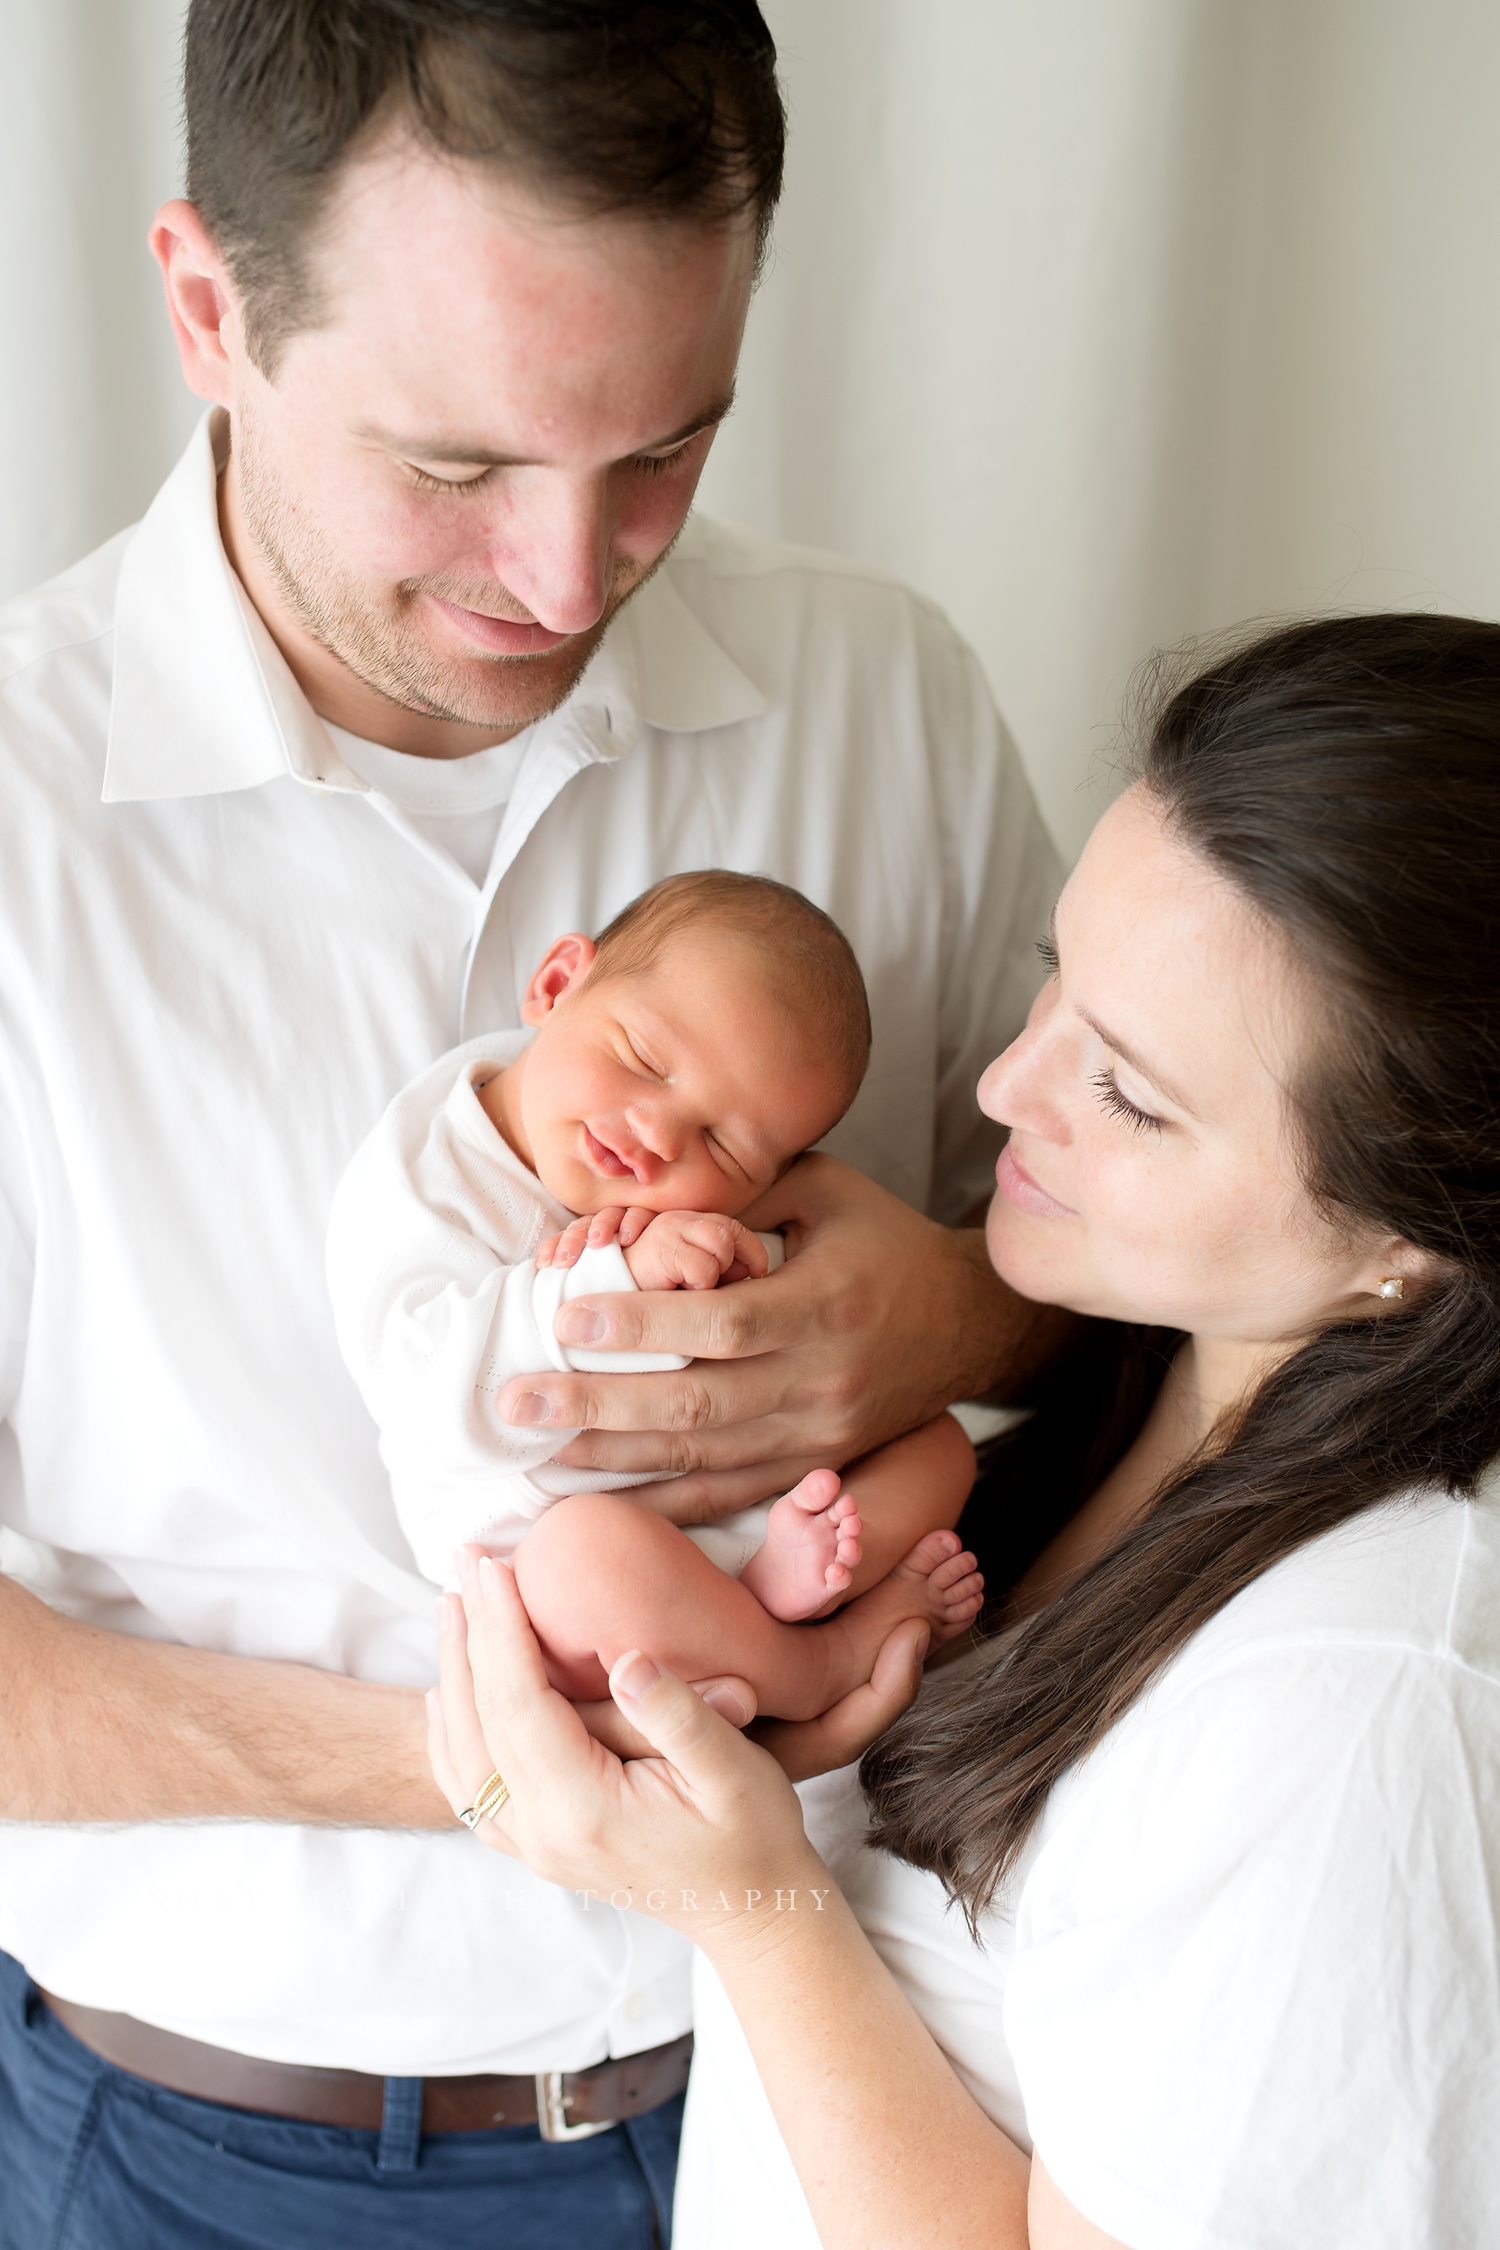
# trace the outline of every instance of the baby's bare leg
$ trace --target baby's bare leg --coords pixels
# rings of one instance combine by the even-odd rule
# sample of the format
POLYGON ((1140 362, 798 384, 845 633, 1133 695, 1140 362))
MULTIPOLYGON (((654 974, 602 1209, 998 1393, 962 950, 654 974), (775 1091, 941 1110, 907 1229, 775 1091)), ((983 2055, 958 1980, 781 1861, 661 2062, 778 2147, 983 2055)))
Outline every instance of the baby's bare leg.
POLYGON ((945 1412, 924 1426, 877 1449, 844 1471, 843 1489, 854 1502, 860 1518, 862 1557, 852 1574, 852 1585, 839 1599, 846 1601, 876 1585, 927 1531, 956 1526, 977 1474, 973 1446, 953 1416, 945 1412))
POLYGON ((823 1623, 784 1624, 770 1617, 749 1591, 715 1567, 676 1527, 618 1494, 580 1494, 557 1502, 534 1526, 513 1558, 517 1582, 540 1641, 552 1683, 577 1700, 605 1696, 609 1668, 626 1649, 643 1648, 684 1679, 731 1673, 751 1682, 762 1713, 790 1719, 815 1716, 868 1678, 884 1638, 906 1617, 921 1617, 937 1642, 968 1626, 981 1605, 982 1585, 951 1531, 932 1532, 872 1591, 823 1623))

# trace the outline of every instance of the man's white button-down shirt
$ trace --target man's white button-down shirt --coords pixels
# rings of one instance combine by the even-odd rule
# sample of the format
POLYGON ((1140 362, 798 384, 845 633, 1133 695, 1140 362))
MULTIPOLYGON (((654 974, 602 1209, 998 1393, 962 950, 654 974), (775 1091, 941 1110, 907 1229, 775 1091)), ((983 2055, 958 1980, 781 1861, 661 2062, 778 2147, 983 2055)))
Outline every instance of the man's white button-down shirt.
MULTIPOLYGON (((526 977, 555 935, 598 928, 652 880, 702 864, 768 872, 801 888, 842 923, 868 978, 876 1033, 869 1080, 829 1146, 914 1205, 954 1221, 988 1190, 995 1144, 972 1099, 980 1069, 1022 1023, 1057 874, 1054 859, 972 656, 931 607, 871 572, 697 521, 614 626, 568 702, 529 731, 482 886, 420 823, 343 761, 226 562, 216 527, 214 417, 209 417, 142 523, 0 618, 0 1562, 53 1605, 111 1630, 415 1685, 435 1678, 433 1598, 399 1532, 373 1426, 337 1351, 322 1269, 330 1197, 348 1158, 400 1086, 461 1040, 516 1025, 526 977)), ((685 1945, 650 1920, 546 1885, 468 1836, 225 1823, 111 1826, 106 1794, 97 1826, 0 1829, 0 1943, 58 1994, 260 2056, 398 2075, 579 2067, 676 2036, 689 2016, 685 1945)))

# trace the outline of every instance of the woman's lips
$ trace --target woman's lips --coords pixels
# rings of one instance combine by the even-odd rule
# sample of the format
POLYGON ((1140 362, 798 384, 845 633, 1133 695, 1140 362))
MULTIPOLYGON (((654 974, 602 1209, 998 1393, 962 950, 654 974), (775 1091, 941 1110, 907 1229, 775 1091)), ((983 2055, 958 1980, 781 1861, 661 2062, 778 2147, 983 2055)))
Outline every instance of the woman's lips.
POLYGON ((999 1191, 1017 1208, 1035 1215, 1050 1216, 1077 1216, 1077 1212, 1047 1194, 1018 1162, 1008 1143, 997 1162, 996 1175, 999 1191))
POLYGON ((590 1164, 606 1177, 635 1179, 637 1175, 633 1166, 624 1160, 610 1147, 596 1137, 585 1124, 583 1130, 585 1145, 590 1164))
POLYGON ((534 622, 524 623, 476 612, 431 594, 430 598, 463 635, 495 652, 510 655, 526 655, 542 653, 559 645, 571 636, 549 630, 534 622))

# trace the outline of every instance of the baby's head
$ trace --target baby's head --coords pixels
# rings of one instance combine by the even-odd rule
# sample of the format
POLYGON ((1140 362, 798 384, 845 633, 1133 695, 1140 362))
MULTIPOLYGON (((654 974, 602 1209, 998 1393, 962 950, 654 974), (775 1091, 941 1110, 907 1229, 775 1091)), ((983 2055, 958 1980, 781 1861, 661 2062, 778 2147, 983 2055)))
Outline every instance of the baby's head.
POLYGON ((625 908, 595 941, 574 933, 554 942, 527 987, 521 1015, 538 1033, 522 1057, 485 1090, 486 1106, 512 1145, 559 1201, 581 1215, 616 1204, 737 1214, 768 1188, 793 1159, 833 1127, 858 1091, 870 1052, 870 1020, 863 980, 851 949, 834 922, 796 891, 767 879, 707 869, 666 879, 625 908))

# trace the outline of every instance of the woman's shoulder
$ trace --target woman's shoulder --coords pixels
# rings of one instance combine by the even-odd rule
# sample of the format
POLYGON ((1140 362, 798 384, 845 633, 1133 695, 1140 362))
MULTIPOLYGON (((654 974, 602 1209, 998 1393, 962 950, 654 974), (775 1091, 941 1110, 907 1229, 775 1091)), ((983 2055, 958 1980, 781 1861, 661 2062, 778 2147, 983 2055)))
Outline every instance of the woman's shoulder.
POLYGON ((1175 1819, 1184 1802, 1218 1807, 1211 1833, 1222 1843, 1244 1829, 1241 1844, 1321 1824, 1327 1792, 1342 1793, 1346 1829, 1380 1829, 1402 1804, 1463 1792, 1466 1772, 1500 1770, 1500 1479, 1492 1475, 1472 1499, 1421 1488, 1383 1501, 1280 1561, 1213 1616, 1052 1795, 1042 1827, 1046 1837, 1116 1823, 1128 1803, 1131 1830, 1151 1806, 1184 1864, 1200 1856, 1210 1830, 1175 1819))
POLYGON ((1205 1625, 1163 1675, 1147 1700, 1160 1708, 1227 1670, 1305 1656, 1337 1669, 1339 1652, 1369 1656, 1383 1650, 1392 1661, 1422 1660, 1479 1674, 1500 1685, 1500 1474, 1492 1472, 1469 1500, 1427 1486, 1385 1499, 1288 1556, 1247 1587, 1205 1625))

